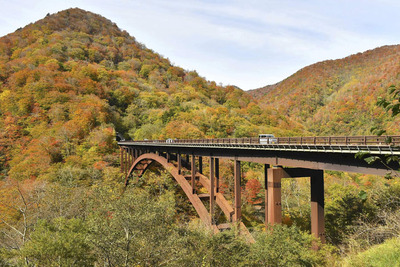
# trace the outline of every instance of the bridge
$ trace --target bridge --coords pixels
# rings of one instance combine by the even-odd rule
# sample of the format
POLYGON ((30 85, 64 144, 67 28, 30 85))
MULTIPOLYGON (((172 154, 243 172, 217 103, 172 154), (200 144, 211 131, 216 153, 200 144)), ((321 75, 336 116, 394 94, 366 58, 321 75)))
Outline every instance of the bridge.
POLYGON ((129 184, 134 176, 141 177, 153 162, 157 162, 171 174, 189 199, 202 221, 216 232, 227 228, 229 224, 218 224, 215 219, 216 204, 225 215, 227 223, 237 223, 241 232, 251 240, 251 236, 241 221, 241 162, 253 162, 264 164, 265 170, 265 223, 272 225, 282 222, 281 199, 281 179, 287 178, 310 177, 311 197, 311 233, 325 243, 324 198, 324 170, 328 170, 380 175, 384 175, 400 168, 398 162, 385 163, 385 157, 392 155, 400 155, 400 136, 353 136, 349 137, 278 137, 268 142, 260 142, 260 138, 238 138, 161 140, 119 141, 121 161, 121 171, 126 175, 125 185, 129 184), (220 191, 219 159, 228 159, 233 161, 234 167, 234 199, 233 208, 220 191), (362 155, 373 156, 377 159, 371 165, 362 159, 362 155), (203 162, 207 158, 209 168, 208 177, 203 174, 203 162), (204 188, 208 193, 199 194, 199 187, 204 188), (209 209, 204 205, 209 202, 209 209))

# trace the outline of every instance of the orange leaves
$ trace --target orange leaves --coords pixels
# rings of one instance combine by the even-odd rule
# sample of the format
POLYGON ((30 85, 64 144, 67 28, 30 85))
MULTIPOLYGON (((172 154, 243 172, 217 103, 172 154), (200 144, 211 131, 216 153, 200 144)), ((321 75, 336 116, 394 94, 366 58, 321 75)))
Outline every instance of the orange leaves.
POLYGON ((203 138, 204 136, 203 134, 197 127, 190 123, 178 121, 172 121, 167 124, 164 131, 165 131, 165 138, 190 139, 203 138))
POLYGON ((11 168, 9 174, 13 179, 19 180, 36 178, 41 175, 45 173, 50 166, 51 161, 51 157, 50 152, 46 151, 46 147, 41 141, 37 139, 33 139, 30 143, 27 148, 19 151, 13 158, 10 163, 11 168))
POLYGON ((92 147, 96 146, 99 154, 106 155, 113 153, 115 149, 115 145, 114 141, 115 135, 114 129, 110 127, 100 127, 95 129, 90 133, 90 134, 88 138, 88 142, 92 147))
POLYGON ((103 170, 108 164, 107 162, 103 161, 97 161, 99 162, 95 162, 93 165, 94 168, 98 170, 103 170))
POLYGON ((176 81, 182 81, 183 77, 184 79, 185 74, 184 70, 181 68, 172 66, 168 68, 167 73, 169 76, 171 80, 176 81))
POLYGON ((258 204, 262 203, 262 200, 260 196, 258 195, 261 193, 262 187, 258 179, 249 179, 246 184, 246 186, 245 188, 247 192, 247 201, 251 204, 258 204))
POLYGON ((94 95, 88 95, 80 98, 80 102, 71 104, 70 111, 72 109, 71 120, 66 123, 66 128, 75 127, 79 136, 83 137, 84 134, 88 134, 90 130, 91 130, 103 123, 107 123, 109 119, 108 105, 105 101, 94 95))

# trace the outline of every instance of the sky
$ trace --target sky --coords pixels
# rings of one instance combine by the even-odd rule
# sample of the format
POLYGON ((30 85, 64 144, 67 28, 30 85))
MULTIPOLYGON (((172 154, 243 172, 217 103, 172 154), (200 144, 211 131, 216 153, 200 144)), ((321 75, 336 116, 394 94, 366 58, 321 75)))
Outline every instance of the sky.
POLYGON ((0 0, 0 37, 13 32, 18 28, 41 19, 48 13, 52 14, 65 9, 76 7, 99 14, 116 23, 119 28, 126 31, 147 47, 169 59, 173 64, 188 70, 196 70, 200 76, 222 85, 235 85, 244 90, 254 89, 276 83, 288 77, 304 67, 320 61, 341 58, 381 46, 400 43, 400 1, 396 0, 216 0, 83 0, 0 0))

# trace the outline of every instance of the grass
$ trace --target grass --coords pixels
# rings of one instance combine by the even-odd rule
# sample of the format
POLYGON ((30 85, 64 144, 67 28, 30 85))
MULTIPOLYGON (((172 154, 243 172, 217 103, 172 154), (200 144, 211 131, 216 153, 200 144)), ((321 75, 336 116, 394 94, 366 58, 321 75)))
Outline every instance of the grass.
POLYGON ((395 238, 389 240, 382 244, 374 246, 367 250, 356 255, 350 256, 344 260, 344 266, 361 267, 387 267, 385 266, 396 267, 394 266, 400 267, 400 238, 395 238))

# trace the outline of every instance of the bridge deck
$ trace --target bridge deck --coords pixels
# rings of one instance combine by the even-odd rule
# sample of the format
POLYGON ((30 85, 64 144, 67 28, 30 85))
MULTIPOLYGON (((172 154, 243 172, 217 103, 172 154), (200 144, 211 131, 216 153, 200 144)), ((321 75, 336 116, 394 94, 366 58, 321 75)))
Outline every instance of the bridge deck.
POLYGON ((162 147, 169 147, 177 148, 181 147, 188 148, 222 148, 229 149, 252 150, 281 151, 291 151, 314 152, 351 153, 349 154, 364 153, 369 153, 373 155, 377 154, 380 155, 400 155, 400 146, 386 145, 363 145, 351 144, 347 145, 343 144, 330 144, 326 145, 320 144, 266 144, 244 143, 187 143, 175 142, 169 143, 158 141, 147 142, 143 141, 125 141, 117 143, 120 145, 133 146, 162 147))
MULTIPOLYGON (((211 156, 254 162, 265 164, 328 170, 354 172, 381 175, 385 175, 388 171, 388 166, 383 163, 385 155, 400 155, 400 136, 386 136, 382 137, 370 136, 360 136, 358 137, 286 137, 274 138, 272 143, 267 144, 261 143, 258 138, 240 138, 202 139, 158 140, 126 141, 118 142, 119 146, 143 150, 148 150, 154 152, 169 153, 192 154, 199 156, 211 156), (356 157, 357 153, 368 153, 375 156, 381 157, 382 161, 378 161, 372 165, 367 163, 363 160, 356 157)), ((397 163, 392 163, 391 168, 396 169, 399 167, 397 163)))

